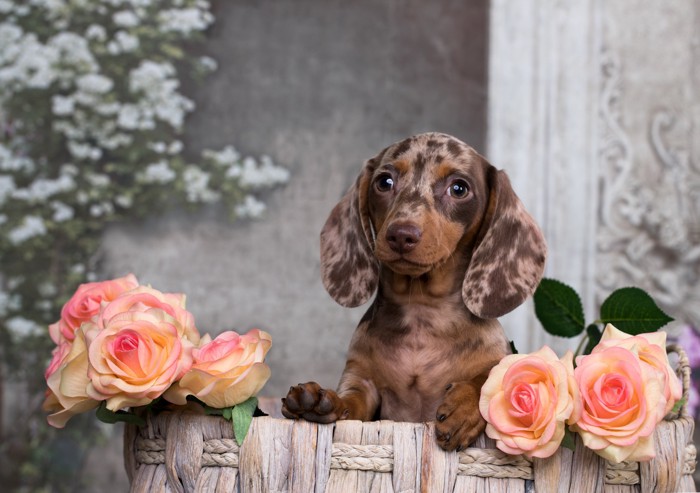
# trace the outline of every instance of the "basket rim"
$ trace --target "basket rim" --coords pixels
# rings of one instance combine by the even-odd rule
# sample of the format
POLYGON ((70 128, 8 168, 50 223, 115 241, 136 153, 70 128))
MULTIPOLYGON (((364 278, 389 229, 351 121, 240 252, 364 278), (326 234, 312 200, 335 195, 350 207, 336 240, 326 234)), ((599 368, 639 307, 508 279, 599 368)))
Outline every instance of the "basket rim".
MULTIPOLYGON (((509 455, 495 448, 495 443, 482 434, 475 445, 459 452, 444 452, 434 443, 435 423, 409 423, 386 420, 370 422, 346 421, 324 424, 266 416, 253 418, 251 431, 252 445, 248 438, 240 448, 235 441, 230 423, 222 417, 195 413, 192 409, 172 409, 144 415, 146 426, 126 425, 124 437, 124 452, 126 469, 132 485, 150 468, 164 468, 169 480, 177 482, 178 472, 172 461, 183 462, 179 452, 183 440, 197 442, 197 454, 187 460, 187 469, 225 468, 229 471, 246 471, 254 446, 269 449, 265 444, 269 438, 293 441, 295 434, 309 438, 327 451, 325 471, 365 471, 373 473, 391 473, 404 470, 402 465, 403 443, 397 436, 410 431, 417 449, 413 451, 421 479, 424 461, 437 461, 459 476, 513 480, 538 481, 544 470, 550 468, 546 459, 530 459, 522 455, 509 455), (389 442, 354 442, 355 433, 348 434, 347 430, 357 427, 372 434, 385 425, 389 442), (204 431, 212 426, 220 436, 204 431)), ((668 344, 667 354, 677 353, 678 359, 675 371, 682 381, 682 402, 678 412, 668 414, 654 429, 655 441, 671 442, 678 458, 676 474, 685 477, 695 471, 697 451, 692 441, 694 421, 688 412, 687 399, 690 387, 690 363, 684 349, 676 344, 668 344)), ((599 464, 599 484, 628 485, 647 484, 649 480, 649 464, 633 461, 614 464, 596 455, 594 464, 599 464)), ((554 457, 558 461, 570 454, 579 454, 584 447, 581 439, 576 437, 576 452, 560 448, 554 457)))

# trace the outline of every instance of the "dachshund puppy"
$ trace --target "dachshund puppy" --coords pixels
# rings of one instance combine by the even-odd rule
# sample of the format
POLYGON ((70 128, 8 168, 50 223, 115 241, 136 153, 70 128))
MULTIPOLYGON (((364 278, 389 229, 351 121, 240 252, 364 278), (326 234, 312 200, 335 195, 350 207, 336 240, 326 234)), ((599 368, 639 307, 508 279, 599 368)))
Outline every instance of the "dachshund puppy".
POLYGON ((417 422, 435 420, 439 445, 446 450, 462 450, 486 427, 478 408, 481 387, 491 370, 511 349, 497 317, 512 311, 533 293, 543 273, 547 248, 542 233, 515 194, 505 173, 494 168, 472 148, 450 135, 430 133, 410 137, 387 148, 366 162, 354 185, 332 211, 321 233, 322 280, 329 294, 342 306, 354 307, 365 303, 377 291, 376 297, 351 339, 346 365, 336 393, 311 382, 292 387, 283 402, 283 415, 323 423, 346 419, 382 419, 417 422))

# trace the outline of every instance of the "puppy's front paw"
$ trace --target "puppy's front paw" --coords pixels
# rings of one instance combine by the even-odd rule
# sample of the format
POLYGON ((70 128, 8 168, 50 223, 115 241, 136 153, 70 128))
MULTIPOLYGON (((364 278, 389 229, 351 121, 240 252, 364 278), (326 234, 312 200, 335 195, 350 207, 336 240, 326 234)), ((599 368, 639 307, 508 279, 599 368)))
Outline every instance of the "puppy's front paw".
POLYGON ((321 388, 315 381, 291 387, 286 397, 282 399, 282 414, 286 417, 292 419, 302 418, 308 421, 320 423, 331 423, 347 417, 349 411, 342 401, 334 391, 321 388))
POLYGON ((479 402, 480 390, 467 382, 458 382, 447 386, 445 396, 436 413, 436 434, 438 445, 445 450, 450 451, 455 450, 459 451, 464 449, 485 429, 486 423, 479 411, 479 402))

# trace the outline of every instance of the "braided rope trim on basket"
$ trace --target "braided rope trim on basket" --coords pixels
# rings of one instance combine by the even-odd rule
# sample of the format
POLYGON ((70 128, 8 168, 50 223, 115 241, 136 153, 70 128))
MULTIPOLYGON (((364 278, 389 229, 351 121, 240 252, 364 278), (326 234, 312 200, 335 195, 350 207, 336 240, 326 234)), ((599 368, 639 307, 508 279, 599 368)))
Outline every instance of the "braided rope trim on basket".
POLYGON ((330 465, 331 469, 363 470, 365 471, 388 472, 393 471, 394 461, 393 446, 387 445, 353 445, 342 443, 334 443, 332 449, 330 465))
MULTIPOLYGON (((470 448, 458 454, 459 459, 458 474, 483 477, 533 479, 532 462, 521 456, 511 456, 497 450, 470 448)), ((374 471, 375 472, 392 472, 394 468, 393 445, 354 445, 342 443, 334 443, 332 447, 330 469, 374 471)), ((201 467, 238 467, 239 448, 233 439, 213 439, 204 441, 204 448, 201 467)), ((145 438, 141 437, 136 440, 136 459, 139 464, 156 465, 166 463, 165 452, 167 446, 163 438, 145 438)))
MULTIPOLYGON (((234 439, 211 439, 203 441, 202 467, 233 467, 237 468, 239 463, 239 448, 234 439)), ((139 437, 136 441, 136 451, 135 456, 138 463, 143 464, 151 465, 166 464, 166 459, 165 455, 166 445, 164 438, 147 438, 139 437)))
MULTIPOLYGON (((458 474, 486 478, 533 479, 532 461, 523 456, 512 456, 495 449, 469 448, 458 453, 458 474)), ((386 473, 394 471, 393 445, 354 445, 342 443, 334 443, 332 447, 330 469, 373 471, 386 473)), ((203 442, 202 467, 239 467, 239 448, 234 439, 211 439, 203 442)), ((138 463, 149 465, 165 464, 166 442, 161 438, 147 438, 139 437, 136 442, 136 459, 138 463)), ((606 472, 606 484, 625 485, 635 485, 640 483, 639 462, 623 462, 619 464, 608 464, 606 472)), ((694 474, 696 463, 697 448, 692 444, 688 444, 685 453, 686 460, 683 466, 683 475, 694 474)))
POLYGON ((493 449, 468 448, 458 454, 459 461, 458 470, 458 474, 471 476, 501 478, 533 479, 533 474, 532 461, 523 456, 511 456, 499 450, 493 449))
MULTIPOLYGON (((622 485, 635 485, 640 484, 639 466, 639 462, 622 462, 618 464, 607 463, 605 484, 622 485)), ((685 461, 682 468, 682 475, 691 475, 695 472, 696 464, 696 455, 697 453, 695 445, 691 443, 686 445, 685 452, 685 461)))

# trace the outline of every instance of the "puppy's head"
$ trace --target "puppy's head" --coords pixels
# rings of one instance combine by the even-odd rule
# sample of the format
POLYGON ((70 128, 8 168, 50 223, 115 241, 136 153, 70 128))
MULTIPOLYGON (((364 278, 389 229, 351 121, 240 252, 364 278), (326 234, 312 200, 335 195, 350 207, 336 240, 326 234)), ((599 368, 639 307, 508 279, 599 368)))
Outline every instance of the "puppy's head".
POLYGON ((330 295, 343 306, 356 306, 367 301, 376 290, 380 263, 397 273, 415 277, 425 274, 457 255, 466 259, 462 294, 465 304, 472 313, 482 318, 495 318, 509 312, 520 304, 534 291, 543 273, 546 249, 542 234, 513 191, 505 172, 497 170, 473 149, 455 138, 444 134, 428 133, 408 138, 385 149, 366 162, 355 183, 331 213, 321 233, 321 257, 323 282, 330 295))

